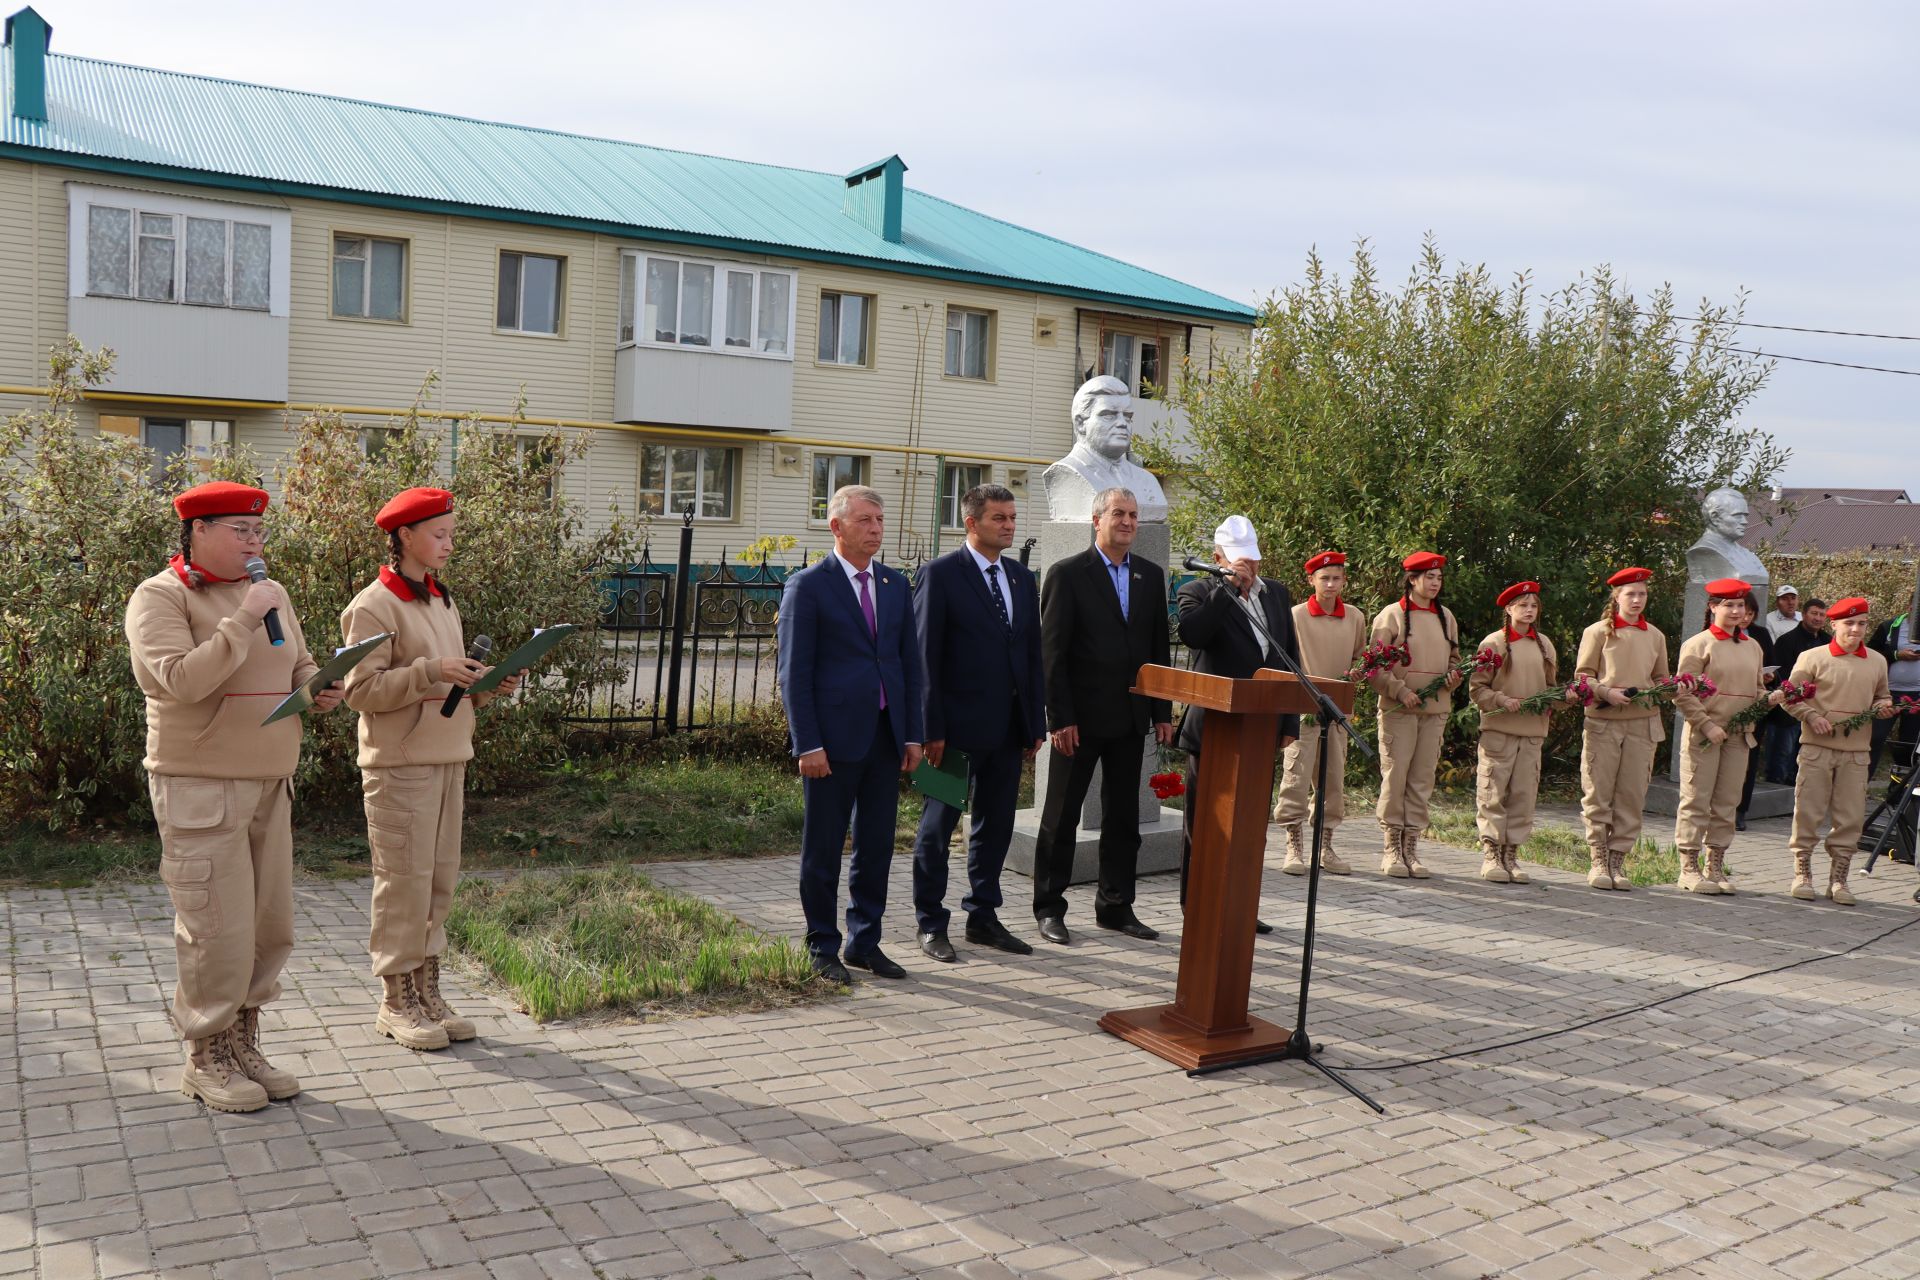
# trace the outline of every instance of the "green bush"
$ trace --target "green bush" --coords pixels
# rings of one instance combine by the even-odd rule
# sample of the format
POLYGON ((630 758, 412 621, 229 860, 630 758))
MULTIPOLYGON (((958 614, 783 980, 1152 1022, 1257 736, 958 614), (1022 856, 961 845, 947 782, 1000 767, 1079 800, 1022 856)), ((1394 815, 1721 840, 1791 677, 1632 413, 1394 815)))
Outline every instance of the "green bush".
MULTIPOLYGON (((93 819, 144 818, 144 702, 133 680, 121 619, 132 591, 177 549, 178 525, 169 498, 210 475, 182 459, 156 479, 150 453, 129 439, 80 430, 71 410, 81 394, 111 370, 112 352, 87 353, 71 338, 52 354, 49 403, 10 418, 0 433, 0 788, 0 820, 70 828, 93 819)), ((615 513, 607 534, 584 538, 578 509, 558 492, 559 471, 586 448, 585 441, 553 432, 535 437, 469 422, 430 427, 415 408, 380 434, 381 448, 365 449, 360 428, 335 415, 312 415, 289 425, 293 446, 276 474, 280 495, 268 512, 270 570, 287 588, 311 647, 322 656, 340 643, 338 614, 387 559, 386 537, 371 520, 384 499, 408 485, 439 484, 457 495, 456 555, 448 570, 469 636, 486 632, 502 655, 542 624, 596 621, 601 565, 631 561, 639 538, 615 513)), ((612 675, 600 650, 584 636, 561 646, 517 697, 483 712, 470 778, 482 790, 530 774, 564 755, 564 711, 578 692, 612 675)), ((345 710, 309 720, 298 782, 306 795, 338 803, 358 792, 354 714, 345 710)), ((213 460, 210 477, 260 482, 257 460, 238 449, 213 460)))

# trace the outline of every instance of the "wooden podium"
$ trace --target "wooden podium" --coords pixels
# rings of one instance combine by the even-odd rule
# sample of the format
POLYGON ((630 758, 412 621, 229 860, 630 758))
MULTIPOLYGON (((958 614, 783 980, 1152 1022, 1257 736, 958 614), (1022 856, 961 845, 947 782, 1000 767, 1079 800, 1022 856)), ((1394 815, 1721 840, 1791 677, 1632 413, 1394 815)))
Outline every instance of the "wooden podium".
MULTIPOLYGON (((1316 702, 1295 676, 1267 668, 1240 680, 1153 665, 1141 667, 1134 692, 1206 709, 1196 788, 1185 799, 1194 808, 1192 848, 1175 1002, 1107 1013, 1099 1021, 1100 1028, 1193 1072, 1280 1057, 1287 1051, 1293 1031, 1247 1013, 1256 921, 1276 756, 1278 716, 1288 713, 1313 714, 1316 702)), ((1313 682, 1345 713, 1353 709, 1355 687, 1345 681, 1317 680, 1313 682)))

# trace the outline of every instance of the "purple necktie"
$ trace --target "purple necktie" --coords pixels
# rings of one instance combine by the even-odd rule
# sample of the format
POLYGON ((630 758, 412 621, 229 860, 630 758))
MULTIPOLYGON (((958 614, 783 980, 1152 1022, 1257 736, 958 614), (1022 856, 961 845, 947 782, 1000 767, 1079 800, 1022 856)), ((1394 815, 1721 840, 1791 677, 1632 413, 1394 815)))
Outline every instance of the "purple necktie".
MULTIPOLYGON (((859 596, 861 608, 869 628, 870 634, 877 642, 877 619, 874 605, 869 590, 868 582, 871 575, 868 571, 858 571, 855 576, 859 584, 859 596)), ((885 710, 887 704, 883 681, 880 693, 879 708, 885 710)))

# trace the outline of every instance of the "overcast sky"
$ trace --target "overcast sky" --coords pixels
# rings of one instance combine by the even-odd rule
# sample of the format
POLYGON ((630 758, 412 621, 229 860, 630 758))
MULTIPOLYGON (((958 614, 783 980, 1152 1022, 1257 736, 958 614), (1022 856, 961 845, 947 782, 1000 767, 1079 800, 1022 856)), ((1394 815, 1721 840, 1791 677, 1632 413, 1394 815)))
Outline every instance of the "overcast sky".
MULTIPOLYGON (((1360 236, 1374 243, 1387 279, 1401 277, 1428 231, 1450 256, 1555 286, 1604 261, 1640 293, 1669 281, 1687 303, 1748 293, 1747 319, 1779 324, 1919 335, 1915 230, 1920 220, 1920 146, 1910 89, 1920 10, 1907 3, 1275 3, 806 3, 372 3, 338 0, 324 7, 221 0, 35 0, 55 29, 55 50, 833 172, 898 151, 915 187, 1253 303, 1297 279, 1309 248, 1339 260, 1360 236)), ((1920 498, 1919 379, 1782 362, 1746 417, 1793 449, 1788 484, 1904 486, 1920 498)), ((1744 330, 1756 349, 1920 371, 1920 344, 1744 330)))

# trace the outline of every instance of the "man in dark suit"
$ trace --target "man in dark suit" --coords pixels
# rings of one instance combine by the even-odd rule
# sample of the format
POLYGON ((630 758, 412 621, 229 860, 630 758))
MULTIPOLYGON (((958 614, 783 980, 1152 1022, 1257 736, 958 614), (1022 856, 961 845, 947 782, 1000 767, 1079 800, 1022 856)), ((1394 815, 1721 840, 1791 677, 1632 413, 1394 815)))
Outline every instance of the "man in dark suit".
MULTIPOLYGON (((967 848, 968 891, 963 900, 967 940, 1014 954, 1031 954, 1031 946, 1013 935, 996 916, 1002 901, 1000 879, 1011 837, 1023 761, 1033 757, 1044 734, 1039 601, 1033 574, 1006 553, 1015 537, 1017 510, 1015 494, 999 485, 981 485, 962 494, 961 511, 967 532, 966 545, 925 565, 915 585, 917 626, 927 680, 925 716, 927 760, 938 766, 950 748, 967 754, 972 817, 967 848)), ((915 842, 913 880, 920 949, 935 960, 951 962, 957 957, 947 935, 950 913, 945 904, 949 845, 962 810, 928 795, 915 842)))
POLYGON ((1102 771, 1102 821, 1094 912, 1098 925, 1149 940, 1159 936, 1133 913, 1137 856, 1140 846, 1138 800, 1144 741, 1150 730, 1163 747, 1173 741, 1170 703, 1130 693, 1141 665, 1170 663, 1165 570, 1155 563, 1130 556, 1139 521, 1137 497, 1127 488, 1109 488, 1096 495, 1093 506, 1094 546, 1048 567, 1041 599, 1042 635, 1052 756, 1035 849, 1034 910, 1042 937, 1064 945, 1071 941, 1064 917, 1076 846, 1077 824, 1096 767, 1102 771))
MULTIPOLYGON (((1282 582, 1259 576, 1260 550, 1254 528, 1246 517, 1232 514, 1215 529, 1214 560, 1229 577, 1205 577, 1183 584, 1175 597, 1181 641, 1194 652, 1193 670, 1236 679, 1250 678, 1261 667, 1285 669, 1273 654, 1273 644, 1280 645, 1297 666, 1300 656, 1292 620, 1292 600, 1282 582), (1264 627, 1264 635, 1255 624, 1256 616, 1264 627)), ((1187 800, 1184 812, 1180 899, 1184 905, 1192 842, 1192 821, 1205 711, 1201 707, 1186 708, 1177 741, 1189 756, 1186 778, 1187 800)), ((1277 750, 1282 752, 1299 734, 1299 716, 1291 714, 1280 716, 1277 750)), ((1271 932, 1271 926, 1257 920, 1257 932, 1271 932)))
POLYGON ((805 796, 800 892, 807 925, 806 943, 816 970, 837 983, 850 981, 845 964, 888 978, 904 978, 904 970, 882 952, 879 945, 897 817, 898 773, 914 770, 921 757, 924 680, 907 578, 873 560, 885 540, 882 495, 866 486, 845 486, 834 494, 827 508, 836 551, 787 580, 778 617, 778 676, 805 796), (854 828, 844 958, 836 918, 840 865, 850 824, 854 828))

